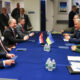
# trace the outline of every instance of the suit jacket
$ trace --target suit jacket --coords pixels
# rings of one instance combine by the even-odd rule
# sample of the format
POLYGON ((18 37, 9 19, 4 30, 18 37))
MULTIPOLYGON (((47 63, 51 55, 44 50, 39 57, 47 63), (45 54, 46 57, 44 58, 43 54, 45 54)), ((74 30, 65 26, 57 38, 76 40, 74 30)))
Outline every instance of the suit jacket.
POLYGON ((29 26, 30 28, 32 26, 29 18, 28 15, 24 14, 25 23, 24 28, 27 32, 29 26))
POLYGON ((16 43, 23 42, 24 41, 17 32, 15 28, 14 31, 15 29, 15 36, 11 28, 9 26, 8 29, 7 28, 4 32, 4 36, 3 34, 4 38, 4 42, 3 40, 4 45, 8 46, 9 45, 15 45, 16 43))
POLYGON ((8 26, 9 17, 8 13, 6 17, 2 12, 0 15, 0 28, 2 35, 4 31, 4 26, 8 26))
POLYGON ((23 28, 22 30, 22 26, 18 24, 16 27, 16 29, 21 38, 23 38, 26 34, 27 36, 27 30, 26 32, 23 28), (23 32, 23 30, 24 30, 24 31, 23 32))
MULTIPOLYGON (((2 58, 6 58, 6 54, 4 52, 4 54, 0 52, 0 60, 2 58)), ((4 68, 3 61, 0 61, 0 68, 4 68)))
POLYGON ((69 27, 74 27, 74 23, 73 19, 77 12, 75 12, 71 11, 69 14, 69 27))
POLYGON ((4 26, 2 27, 7 26, 8 26, 9 17, 8 13, 6 17, 3 13, 1 14, 0 15, 1 26, 4 26))
POLYGON ((18 24, 18 20, 20 16, 20 9, 19 8, 15 8, 12 12, 11 15, 15 20, 16 18, 16 20, 18 24))
POLYGON ((69 42, 78 44, 79 42, 80 44, 80 30, 75 30, 74 34, 71 36, 69 42))

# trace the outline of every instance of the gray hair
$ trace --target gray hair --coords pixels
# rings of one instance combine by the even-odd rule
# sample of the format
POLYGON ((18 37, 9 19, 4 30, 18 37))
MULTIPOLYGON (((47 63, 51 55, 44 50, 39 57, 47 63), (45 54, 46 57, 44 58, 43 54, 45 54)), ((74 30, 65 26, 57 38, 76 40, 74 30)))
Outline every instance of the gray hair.
POLYGON ((13 18, 9 20, 8 23, 9 25, 16 19, 13 18))

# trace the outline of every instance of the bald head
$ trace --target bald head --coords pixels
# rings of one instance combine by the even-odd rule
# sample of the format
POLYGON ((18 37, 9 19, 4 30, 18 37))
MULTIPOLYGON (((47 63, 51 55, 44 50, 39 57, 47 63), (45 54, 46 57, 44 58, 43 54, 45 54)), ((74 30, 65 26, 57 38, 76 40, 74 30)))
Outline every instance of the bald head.
POLYGON ((14 19, 10 19, 9 22, 9 27, 14 28, 16 28, 16 20, 14 19))

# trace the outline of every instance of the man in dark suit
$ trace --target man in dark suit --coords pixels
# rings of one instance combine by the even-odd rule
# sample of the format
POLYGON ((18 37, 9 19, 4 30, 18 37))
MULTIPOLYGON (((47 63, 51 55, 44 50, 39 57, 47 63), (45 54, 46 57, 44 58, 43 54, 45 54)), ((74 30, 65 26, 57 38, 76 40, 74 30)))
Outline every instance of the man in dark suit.
POLYGON ((68 35, 70 34, 65 34, 65 36, 64 36, 66 40, 70 41, 68 42, 79 44, 80 42, 80 19, 76 19, 74 22, 75 27, 75 31, 73 35, 71 36, 68 35))
POLYGON ((24 27, 25 23, 25 19, 24 18, 20 18, 19 21, 19 23, 16 27, 16 29, 19 35, 23 38, 23 37, 28 35, 29 36, 33 36, 35 34, 33 32, 29 34, 23 27, 24 27))
POLYGON ((69 27, 74 27, 74 23, 73 19, 74 17, 77 13, 77 8, 74 4, 72 7, 72 10, 69 14, 69 27))
POLYGON ((10 21, 9 19, 9 25, 8 30, 7 28, 4 32, 4 42, 3 40, 4 45, 8 46, 9 45, 16 45, 16 43, 22 42, 28 40, 29 38, 30 37, 26 36, 22 38, 20 36, 17 32, 16 29, 16 20, 15 19, 11 19, 10 21))
MULTIPOLYGON (((9 54, 3 44, 1 40, 0 41, 0 59, 3 58, 11 59, 12 58, 16 55, 13 54, 9 54)), ((12 64, 16 63, 15 62, 14 60, 3 60, 5 61, 0 61, 0 68, 2 68, 6 66, 6 65, 9 66, 12 64)))
POLYGON ((26 31, 31 30, 32 30, 32 26, 30 21, 28 15, 24 14, 25 11, 24 8, 20 8, 20 18, 24 18, 25 19, 25 23, 24 28, 26 31))
POLYGON ((17 23, 18 23, 18 19, 20 15, 20 5, 21 4, 17 3, 17 8, 16 8, 12 11, 11 15, 15 20, 16 18, 17 23))
POLYGON ((69 17, 68 15, 69 19, 68 28, 64 29, 66 30, 61 30, 61 32, 67 32, 74 33, 74 23, 73 19, 74 17, 77 13, 77 8, 74 4, 72 7, 72 9, 69 13, 69 17))
POLYGON ((2 8, 2 13, 0 15, 0 29, 3 36, 4 29, 8 28, 9 14, 8 16, 6 8, 2 8))

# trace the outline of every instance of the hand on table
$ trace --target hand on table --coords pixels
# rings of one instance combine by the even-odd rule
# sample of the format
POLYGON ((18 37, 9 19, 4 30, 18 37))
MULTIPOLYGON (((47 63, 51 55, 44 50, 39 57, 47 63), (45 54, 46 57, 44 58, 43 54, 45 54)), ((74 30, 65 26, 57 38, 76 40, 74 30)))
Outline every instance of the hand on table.
POLYGON ((63 34, 64 38, 65 36, 69 36, 69 34, 65 33, 63 34))
POLYGON ((71 49, 73 51, 77 50, 76 49, 76 46, 72 46, 71 49))
POLYGON ((28 40, 29 38, 29 36, 27 34, 25 37, 24 35, 24 40, 28 40))
POLYGON ((65 39, 69 41, 70 37, 70 35, 69 37, 68 35, 64 37, 65 39))
POLYGON ((13 60, 5 60, 3 61, 5 65, 10 66, 13 64, 15 64, 15 61, 13 60))
POLYGON ((34 33, 33 32, 28 35, 30 36, 34 36, 34 33))
POLYGON ((6 57, 8 58, 12 58, 16 55, 12 54, 6 54, 6 57))

